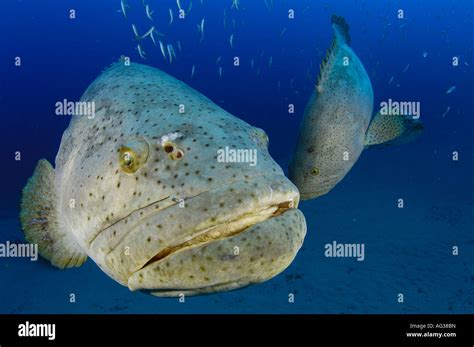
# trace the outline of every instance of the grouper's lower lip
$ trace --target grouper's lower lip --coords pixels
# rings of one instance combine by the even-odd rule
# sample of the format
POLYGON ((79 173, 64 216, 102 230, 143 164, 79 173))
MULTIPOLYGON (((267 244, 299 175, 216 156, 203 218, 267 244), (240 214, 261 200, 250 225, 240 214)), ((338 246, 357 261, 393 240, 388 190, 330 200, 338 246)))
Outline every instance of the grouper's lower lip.
POLYGON ((241 216, 234 220, 212 226, 204 230, 195 231, 196 236, 190 240, 175 246, 167 248, 161 251, 148 261, 143 267, 144 268, 156 262, 162 261, 166 258, 177 252, 185 249, 215 242, 220 239, 226 238, 243 233, 256 224, 278 216, 282 214, 294 205, 294 201, 287 201, 263 209, 255 213, 249 215, 241 216))
POLYGON ((160 258, 155 256, 141 269, 133 274, 128 281, 128 287, 132 290, 142 290, 157 296, 172 297, 182 295, 196 295, 236 289, 247 285, 265 281, 273 277, 285 269, 293 260, 301 246, 306 232, 306 224, 302 213, 299 209, 283 207, 276 213, 266 219, 249 226, 232 234, 202 242, 197 242, 187 245, 182 245, 160 258), (238 254, 235 253, 236 246, 240 250, 238 254))

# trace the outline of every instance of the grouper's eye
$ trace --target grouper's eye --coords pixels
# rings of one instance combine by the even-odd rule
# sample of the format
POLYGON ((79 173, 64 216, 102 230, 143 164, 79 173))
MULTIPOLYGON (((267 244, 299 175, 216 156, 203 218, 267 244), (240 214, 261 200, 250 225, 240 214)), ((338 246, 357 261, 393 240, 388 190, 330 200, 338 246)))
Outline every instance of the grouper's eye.
POLYGON ((319 168, 315 167, 314 166, 311 170, 311 175, 313 176, 317 176, 319 173, 319 168))
POLYGON ((126 152, 124 152, 122 156, 123 165, 128 168, 132 166, 134 161, 133 158, 133 153, 132 153, 128 151, 126 152))
POLYGON ((147 141, 143 139, 139 138, 135 138, 128 141, 120 148, 119 155, 119 161, 121 169, 126 173, 131 174, 135 173, 139 168, 143 166, 148 158, 149 152, 149 147, 147 141))

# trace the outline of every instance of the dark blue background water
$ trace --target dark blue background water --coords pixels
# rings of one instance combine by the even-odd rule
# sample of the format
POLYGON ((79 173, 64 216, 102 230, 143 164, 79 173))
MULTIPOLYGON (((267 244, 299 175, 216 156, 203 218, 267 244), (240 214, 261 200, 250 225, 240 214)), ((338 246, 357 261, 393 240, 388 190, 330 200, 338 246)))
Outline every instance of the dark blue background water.
MULTIPOLYGON (((275 279, 260 285, 232 292, 192 298, 180 305, 176 299, 159 299, 140 293, 132 293, 107 277, 89 260, 82 268, 62 271, 24 259, 0 259, 0 312, 474 312, 474 267, 472 113, 474 108, 473 69, 473 0, 337 1, 275 1, 269 10, 263 0, 241 0, 240 11, 230 9, 232 1, 193 0, 192 10, 185 20, 178 20, 176 1, 147 0, 155 12, 155 25, 175 47, 178 57, 171 65, 163 61, 160 50, 148 40, 143 46, 148 58, 143 62, 135 49, 131 24, 137 25, 141 34, 151 26, 140 0, 130 0, 128 20, 119 11, 121 1, 69 1, 3 0, 0 4, 0 99, 3 167, 1 171, 0 242, 22 240, 22 235, 17 218, 21 190, 40 157, 54 162, 61 136, 69 121, 68 117, 54 115, 54 104, 62 99, 77 100, 103 69, 123 55, 131 56, 132 60, 157 67, 184 81, 235 115, 254 125, 265 129, 270 138, 270 153, 285 169, 290 158, 305 105, 314 87, 319 65, 332 38, 330 18, 333 13, 343 15, 349 22, 353 48, 371 76, 375 97, 375 110, 382 100, 420 101, 425 132, 417 141, 403 146, 366 151, 350 173, 329 195, 299 205, 307 217, 308 233, 304 246, 291 266, 275 279), (332 241, 365 243, 366 260, 324 258, 324 244, 332 241), (205 33, 202 44, 196 26, 205 17, 205 33), (169 25, 168 7, 174 9, 174 23, 169 25), (220 79, 216 60, 220 55, 223 75, 220 79), (405 209, 397 209, 398 198, 405 199, 405 209), (22 58, 22 67, 13 66, 16 55, 22 58), (289 20, 287 14, 290 8, 295 10, 295 20, 289 20), (14 161, 15 151, 22 151, 22 161, 14 161), (69 9, 76 9, 76 20, 69 19, 69 9), (404 20, 397 19, 397 9, 404 9, 404 20), (240 67, 233 67, 233 56, 240 57, 240 67), (295 115, 287 112, 289 103, 295 104, 295 115), (459 151, 459 161, 451 160, 452 151, 459 151), (459 246, 459 256, 452 256, 452 246, 459 246), (76 294, 76 304, 69 303, 69 293, 76 294), (295 303, 288 303, 288 293, 295 293, 295 303), (398 293, 404 293, 405 303, 397 303, 398 293), (459 57, 459 67, 452 66, 453 55, 459 57), (230 34, 234 34, 234 49, 229 46, 230 34), (457 87, 453 93, 445 94, 453 84, 457 87), (183 49, 180 53, 175 42, 179 40, 183 49), (196 68, 194 78, 190 77, 193 64, 196 68), (226 13, 226 30, 223 25, 224 9, 226 13), (450 111, 442 117, 449 105, 450 111)), ((181 0, 183 8, 188 8, 190 0, 181 0)))

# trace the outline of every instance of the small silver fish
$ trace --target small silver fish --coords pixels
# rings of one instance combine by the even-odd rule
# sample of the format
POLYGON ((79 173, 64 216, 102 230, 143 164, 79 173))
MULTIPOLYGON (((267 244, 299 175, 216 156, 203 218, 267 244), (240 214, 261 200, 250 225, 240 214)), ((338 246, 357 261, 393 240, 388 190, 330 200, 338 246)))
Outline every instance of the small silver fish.
POLYGON ((409 69, 410 65, 409 63, 403 70, 402 72, 405 72, 409 69))
POLYGON ((172 63, 173 59, 172 47, 169 43, 167 46, 168 55, 170 59, 170 63, 172 63))
POLYGON ((165 50, 164 45, 162 41, 159 41, 160 49, 163 57, 165 61, 167 60, 165 50))
POLYGON ((149 36, 155 31, 155 27, 153 25, 146 33, 139 37, 139 40, 142 40, 149 36))
POLYGON ((173 45, 170 45, 172 54, 175 59, 176 57, 176 55, 173 45))
POLYGON ((453 86, 449 88, 446 92, 446 94, 449 94, 455 91, 456 90, 456 86, 453 86))
POLYGON ((198 27, 199 32, 200 30, 201 36, 200 42, 202 42, 204 37, 204 28, 205 20, 203 17, 200 23, 200 27, 199 25, 198 27))
POLYGON ((156 41, 153 34, 154 34, 155 30, 154 30, 150 33, 150 37, 154 45, 155 47, 156 45, 156 41))
POLYGON ((147 3, 145 7, 146 13, 146 14, 149 20, 153 21, 153 20, 152 16, 153 12, 150 8, 148 4, 147 3))
POLYGON ((239 10, 239 8, 240 0, 232 0, 232 4, 231 9, 236 8, 234 9, 239 10))
POLYGON ((158 35, 159 36, 163 37, 166 35, 164 34, 163 33, 159 31, 155 28, 154 33, 158 35))
POLYGON ((145 60, 146 58, 145 52, 143 50, 140 45, 141 44, 137 44, 137 49, 139 54, 141 58, 145 60))
POLYGON ((127 16, 126 9, 129 8, 129 7, 126 2, 125 0, 121 0, 121 11, 124 17, 127 19, 127 16))
POLYGON ((231 33, 229 41, 230 43, 231 48, 233 48, 233 41, 234 35, 232 34, 231 33))
POLYGON ((135 37, 136 40, 137 38, 137 41, 140 37, 140 35, 139 35, 136 27, 133 23, 131 26, 132 26, 132 29, 134 33, 135 37))
POLYGON ((441 118, 443 118, 448 114, 450 110, 450 106, 448 106, 446 110, 442 115, 441 118))
POLYGON ((192 68, 191 75, 191 79, 192 79, 195 73, 195 65, 193 65, 192 68))
POLYGON ((169 9, 170 20, 169 24, 170 26, 173 22, 173 13, 170 7, 169 9))

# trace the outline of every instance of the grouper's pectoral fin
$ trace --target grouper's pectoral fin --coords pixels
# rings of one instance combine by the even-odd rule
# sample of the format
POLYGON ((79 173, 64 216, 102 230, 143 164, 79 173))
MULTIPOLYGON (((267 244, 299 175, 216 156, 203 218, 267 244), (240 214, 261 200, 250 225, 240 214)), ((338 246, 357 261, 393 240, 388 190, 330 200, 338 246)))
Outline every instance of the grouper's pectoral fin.
POLYGON ((32 244, 37 244, 40 255, 50 261, 52 265, 60 268, 73 267, 77 267, 83 264, 86 260, 87 256, 77 243, 72 234, 67 231, 59 220, 57 214, 57 200, 55 187, 54 183, 55 173, 50 163, 46 160, 42 159, 38 163, 32 176, 23 190, 20 213, 20 219, 25 235, 26 240, 32 244))
POLYGON ((385 146, 388 145, 396 145, 408 143, 416 139, 420 135, 424 128, 423 125, 419 119, 415 119, 411 116, 383 114, 379 111, 374 117, 366 133, 365 139, 365 143, 366 148, 369 147, 381 145, 385 146))

